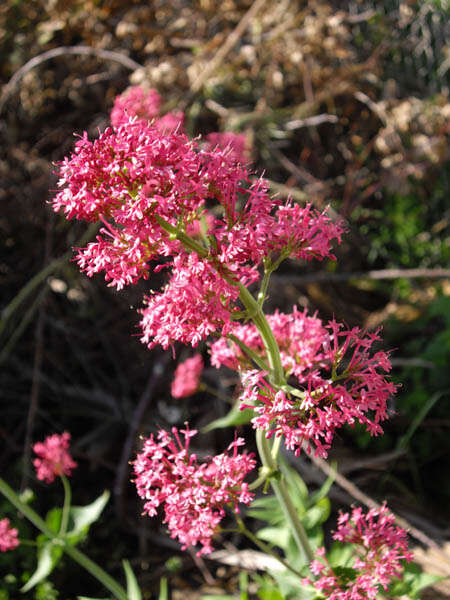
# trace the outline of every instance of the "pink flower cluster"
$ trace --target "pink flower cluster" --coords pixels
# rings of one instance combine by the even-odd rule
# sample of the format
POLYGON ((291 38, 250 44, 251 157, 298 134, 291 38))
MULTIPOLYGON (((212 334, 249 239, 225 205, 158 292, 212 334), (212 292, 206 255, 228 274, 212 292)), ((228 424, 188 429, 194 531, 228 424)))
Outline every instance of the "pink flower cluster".
POLYGON ((134 86, 129 88, 122 94, 116 97, 112 111, 110 116, 112 125, 115 127, 125 124, 133 117, 145 121, 152 121, 153 125, 162 132, 183 131, 184 114, 180 111, 167 113, 163 116, 159 116, 162 103, 162 99, 159 93, 153 89, 146 90, 140 86, 134 86))
POLYGON ((227 150, 236 162, 245 164, 248 163, 250 158, 245 134, 238 134, 230 132, 213 132, 206 136, 207 148, 213 151, 216 147, 227 150))
MULTIPOLYGON (((325 326, 320 319, 294 309, 292 314, 276 313, 267 317, 280 349, 282 364, 288 377, 293 381, 294 388, 274 389, 266 379, 266 372, 247 370, 243 377, 244 390, 241 396, 241 409, 250 407, 257 413, 252 422, 255 428, 266 430, 268 437, 283 435, 287 448, 299 454, 305 441, 309 453, 314 446, 316 455, 326 457, 336 430, 346 424, 362 423, 373 436, 382 433, 380 422, 388 418, 387 399, 395 392, 396 386, 387 380, 384 374, 390 370, 389 356, 385 351, 372 352, 372 345, 380 339, 377 333, 364 333, 359 328, 345 329, 333 320, 325 326)), ((250 368, 249 360, 233 342, 222 338, 211 346, 211 363, 217 367, 224 365, 234 369, 246 370, 250 368)), ((255 326, 234 324, 229 331, 266 361, 263 343, 255 326)))
POLYGON ((238 447, 244 445, 244 439, 238 438, 229 445, 227 452, 210 458, 202 464, 198 464, 196 454, 189 454, 190 438, 196 434, 196 430, 179 430, 184 438, 184 444, 181 440, 177 428, 172 428, 172 436, 162 429, 155 440, 153 435, 144 441, 144 447, 134 463, 135 481, 139 496, 144 499, 144 512, 150 516, 156 515, 159 506, 164 505, 165 518, 171 537, 178 539, 184 548, 201 544, 198 555, 212 552, 211 540, 225 514, 224 507, 228 505, 238 512, 238 502, 249 504, 253 498, 253 494, 249 492, 247 484, 243 482, 244 478, 256 466, 252 455, 245 452, 238 454, 238 447))
POLYGON ((318 557, 310 565, 312 573, 318 578, 314 580, 305 579, 303 583, 312 585, 317 590, 325 594, 329 600, 372 600, 376 598, 380 590, 380 586, 386 591, 393 577, 401 577, 403 566, 401 560, 411 561, 413 557, 412 553, 408 551, 407 538, 406 532, 395 524, 395 518, 384 503, 380 510, 372 509, 365 515, 360 508, 354 508, 351 513, 341 513, 338 522, 338 529, 333 535, 334 539, 344 543, 354 544, 357 555, 352 566, 354 572, 353 576, 336 574, 326 560, 324 548, 320 548, 316 553, 318 557))
POLYGON ((51 484, 57 476, 65 475, 70 476, 73 470, 78 465, 73 460, 69 452, 69 446, 71 435, 67 432, 60 434, 55 434, 48 436, 43 442, 39 442, 34 445, 33 449, 38 458, 34 459, 33 463, 36 469, 37 478, 51 484))
POLYGON ((194 394, 198 390, 201 375, 203 371, 204 365, 203 360, 200 354, 197 354, 178 365, 175 371, 174 379, 171 385, 171 393, 174 398, 179 398, 188 397, 194 394))
POLYGON ((334 239, 340 240, 342 227, 333 223, 324 213, 289 202, 283 203, 270 197, 264 180, 252 180, 246 167, 237 162, 228 149, 201 149, 198 143, 177 132, 162 132, 149 122, 134 117, 116 127, 107 129, 93 142, 85 134, 76 144, 74 153, 61 164, 58 186, 62 188, 53 201, 54 210, 63 210, 67 217, 101 222, 103 226, 96 240, 78 251, 77 262, 89 276, 104 270, 106 280, 119 289, 150 275, 152 262, 163 259, 169 273, 169 282, 163 290, 147 297, 142 321, 143 341, 151 347, 160 344, 165 348, 178 341, 195 345, 214 331, 227 334, 239 292, 236 284, 248 285, 259 278, 258 268, 264 259, 280 255, 304 259, 333 257, 330 246, 334 239), (199 241, 200 222, 208 227, 199 241), (195 244, 185 237, 188 231, 195 240, 195 244))
POLYGON ((10 527, 10 522, 8 518, 0 519, 0 551, 5 552, 9 550, 12 550, 19 545, 18 534, 18 529, 10 527))

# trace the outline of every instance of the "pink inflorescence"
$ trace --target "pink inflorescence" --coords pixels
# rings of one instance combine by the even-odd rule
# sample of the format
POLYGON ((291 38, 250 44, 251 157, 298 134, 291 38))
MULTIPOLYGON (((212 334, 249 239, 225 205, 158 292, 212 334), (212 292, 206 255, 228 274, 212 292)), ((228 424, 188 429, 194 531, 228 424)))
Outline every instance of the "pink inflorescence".
POLYGON ((386 590, 394 577, 400 577, 403 569, 402 560, 411 561, 413 557, 412 553, 408 551, 407 534, 403 529, 395 524, 395 518, 384 503, 380 509, 372 509, 365 515, 360 508, 354 508, 351 513, 341 513, 338 522, 338 529, 333 535, 334 539, 340 542, 354 544, 356 548, 357 556, 352 566, 354 574, 336 575, 325 558, 325 548, 320 548, 317 552, 317 557, 310 565, 312 573, 317 577, 315 580, 305 579, 304 583, 312 585, 319 591, 325 594, 331 600, 354 600, 375 599, 380 590, 380 586, 386 590))
POLYGON ((176 130, 181 131, 183 127, 184 115, 181 111, 177 112, 171 112, 159 117, 162 103, 162 99, 159 93, 153 89, 146 90, 140 86, 132 86, 122 94, 116 97, 110 118, 113 126, 118 127, 128 122, 130 118, 134 118, 145 121, 151 121, 156 128, 163 132, 168 132, 176 130))
POLYGON ((266 181, 252 178, 245 165, 236 162, 227 148, 201 149, 199 143, 176 131, 163 132, 151 122, 133 117, 115 127, 106 129, 96 140, 90 141, 86 134, 78 140, 73 154, 60 165, 59 192, 53 200, 54 210, 63 210, 67 217, 102 223, 97 240, 78 250, 77 260, 81 269, 90 276, 103 271, 107 281, 118 289, 148 277, 162 266, 154 263, 163 259, 170 281, 163 290, 147 296, 142 320, 143 340, 150 348, 159 343, 166 349, 177 340, 195 346, 214 331, 225 335, 231 326, 233 313, 238 310, 239 284, 246 286, 260 278, 258 269, 264 260, 279 256, 306 259, 332 257, 331 242, 340 239, 342 227, 330 221, 326 214, 289 202, 283 203, 270 197, 266 181))
POLYGON ((197 354, 192 357, 179 364, 176 368, 174 378, 171 385, 171 393, 174 398, 179 398, 188 397, 194 394, 199 387, 200 379, 204 366, 203 360, 200 354, 197 354))
MULTIPOLYGON (((265 372, 251 370, 249 361, 237 345, 223 338, 213 344, 211 348, 211 363, 217 367, 223 365, 244 371, 243 382, 244 390, 241 396, 241 409, 250 407, 257 413, 252 421, 255 428, 266 430, 268 437, 284 435, 286 447, 299 455, 304 442, 309 453, 313 446, 316 455, 326 457, 336 430, 345 424, 361 423, 373 436, 382 433, 381 422, 388 417, 387 400, 395 392, 396 386, 387 380, 384 374, 390 370, 388 354, 383 351, 374 352, 371 347, 380 339, 378 333, 366 333, 357 328, 347 329, 333 320, 325 326, 320 319, 294 309, 292 314, 276 313, 267 317, 280 350, 282 364, 292 386, 276 389, 268 383, 265 372)), ((229 331, 267 362, 263 343, 255 326, 234 324, 229 331)))
POLYGON ((34 459, 33 463, 36 469, 37 478, 51 484, 57 476, 65 475, 70 476, 73 470, 78 465, 73 460, 69 453, 69 446, 71 435, 67 432, 60 434, 55 434, 48 436, 43 442, 39 442, 34 445, 33 449, 38 458, 34 459))
POLYGON ((135 481, 139 496, 144 499, 144 514, 155 516, 159 506, 164 505, 165 518, 171 537, 179 540, 183 548, 202 544, 198 555, 212 552, 211 540, 225 514, 224 508, 228 505, 238 512, 238 502, 249 504, 253 498, 244 479, 255 466, 253 455, 245 452, 238 454, 238 447, 244 445, 244 440, 240 437, 231 443, 225 453, 211 457, 204 463, 198 464, 196 455, 188 453, 190 440, 197 432, 186 427, 186 430, 172 429, 172 436, 162 429, 155 440, 153 435, 144 441, 144 447, 134 463, 135 481), (184 436, 184 443, 180 440, 179 432, 184 436))
POLYGON ((238 134, 230 132, 214 132, 206 135, 207 148, 213 150, 217 147, 228 150, 233 159, 240 163, 249 163, 249 154, 247 146, 247 142, 245 134, 238 134))
POLYGON ((9 550, 13 550, 15 548, 19 545, 18 534, 18 529, 10 527, 10 522, 8 518, 0 519, 0 551, 5 552, 9 550))

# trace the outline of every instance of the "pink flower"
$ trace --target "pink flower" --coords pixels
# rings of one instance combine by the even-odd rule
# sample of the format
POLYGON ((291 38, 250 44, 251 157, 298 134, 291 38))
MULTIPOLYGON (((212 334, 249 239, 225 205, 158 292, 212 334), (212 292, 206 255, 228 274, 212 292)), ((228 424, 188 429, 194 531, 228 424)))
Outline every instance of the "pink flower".
POLYGON ((10 527, 10 522, 8 518, 0 519, 0 551, 5 552, 9 550, 12 550, 19 545, 18 534, 18 529, 10 527))
POLYGON ((60 435, 58 434, 49 435, 43 442, 36 443, 33 447, 33 451, 37 454, 38 458, 34 459, 33 463, 36 469, 37 478, 51 484, 57 476, 65 475, 70 476, 73 470, 78 465, 73 460, 69 453, 69 444, 71 436, 67 431, 60 435))
POLYGON ((176 369, 174 379, 171 386, 171 393, 174 398, 180 398, 192 396, 197 391, 204 366, 203 360, 200 354, 197 354, 192 357, 179 364, 176 369))
POLYGON ((122 94, 116 97, 111 114, 111 122, 113 126, 117 127, 129 121, 130 117, 135 117, 145 120, 150 121, 154 119, 158 116, 162 101, 161 97, 157 91, 153 89, 145 90, 140 86, 134 86, 129 88, 122 94))
POLYGON ((212 552, 211 540, 225 514, 225 507, 230 506, 238 513, 238 503, 250 504, 253 497, 243 479, 255 466, 253 455, 245 453, 238 454, 238 447, 244 445, 244 440, 240 437, 231 443, 225 453, 212 457, 202 464, 198 464, 196 454, 189 454, 190 440, 197 432, 187 428, 179 432, 185 437, 183 443, 176 428, 172 428, 172 436, 162 429, 155 440, 153 435, 144 441, 144 447, 134 463, 135 481, 139 497, 144 499, 144 514, 155 516, 159 506, 164 505, 165 518, 171 537, 179 539, 183 549, 189 546, 201 545, 198 555, 212 552))
POLYGON ((207 135, 206 138, 207 143, 206 146, 208 150, 213 150, 217 147, 227 150, 235 161, 244 164, 249 162, 249 154, 247 146, 247 142, 245 134, 237 134, 230 132, 214 132, 207 135))
POLYGON ((407 533, 395 524, 395 518, 384 503, 380 509, 372 509, 365 515, 360 508, 354 508, 351 513, 341 513, 338 522, 338 529, 333 535, 334 539, 344 543, 355 544, 355 558, 352 566, 353 575, 336 575, 326 559, 324 548, 320 548, 317 552, 317 557, 310 565, 313 574, 319 576, 317 580, 306 579, 305 583, 311 585, 331 599, 336 600, 374 599, 378 596, 380 586, 386 591, 393 577, 400 577, 403 570, 402 560, 411 561, 413 557, 412 553, 407 550, 407 533))
MULTIPOLYGON (((255 428, 267 430, 267 437, 284 435, 285 446, 299 454, 305 441, 309 453, 314 447, 316 455, 326 457, 336 430, 346 424, 362 423, 373 436, 382 433, 381 422, 388 417, 387 400, 397 390, 395 385, 387 380, 383 373, 390 370, 388 354, 382 351, 373 352, 371 346, 379 340, 378 332, 367 333, 355 328, 348 330, 333 320, 326 326, 319 319, 300 312, 295 308, 291 315, 277 313, 267 316, 280 350, 282 364, 288 377, 292 377, 296 387, 275 389, 266 380, 265 373, 258 371, 249 371, 243 378, 244 391, 241 397, 241 408, 251 407, 257 413, 252 422, 255 428)), ((231 368, 244 370, 252 369, 249 360, 237 346, 228 340, 222 339, 211 346, 211 363, 217 367, 223 364, 231 368)), ((255 326, 233 324, 229 331, 267 361, 264 346, 255 326)))

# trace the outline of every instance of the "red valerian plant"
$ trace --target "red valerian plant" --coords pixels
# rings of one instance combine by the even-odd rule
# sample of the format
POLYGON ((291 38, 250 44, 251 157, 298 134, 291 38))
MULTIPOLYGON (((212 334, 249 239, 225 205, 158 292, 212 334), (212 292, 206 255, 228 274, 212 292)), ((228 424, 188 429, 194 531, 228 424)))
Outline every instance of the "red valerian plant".
POLYGON ((47 437, 44 441, 34 444, 33 449, 38 458, 34 459, 33 463, 36 469, 37 478, 51 484, 57 477, 63 475, 70 476, 73 469, 77 467, 77 463, 74 462, 69 452, 70 435, 67 431, 60 434, 54 434, 47 437))
POLYGON ((249 504, 255 495, 248 491, 248 484, 242 481, 256 464, 252 455, 245 452, 238 454, 238 447, 245 445, 243 438, 236 438, 224 453, 210 458, 205 462, 199 465, 196 454, 189 453, 190 440, 197 432, 186 427, 185 431, 172 428, 172 435, 161 429, 156 438, 152 435, 144 441, 143 449, 134 463, 135 481, 138 493, 144 500, 144 512, 150 516, 156 515, 158 506, 164 505, 165 518, 171 537, 177 538, 185 550, 188 546, 203 545, 197 555, 212 552, 211 540, 225 514, 224 508, 228 505, 238 512, 238 503, 249 504), (180 438, 179 432, 184 436, 184 444, 180 438))
POLYGON ((10 526, 10 522, 8 518, 0 519, 0 552, 5 552, 9 550, 13 550, 15 548, 19 545, 18 534, 18 530, 10 526))
MULTIPOLYGON (((257 464, 254 455, 246 451, 244 438, 236 437, 223 453, 199 461, 189 446, 196 430, 172 428, 147 437, 133 464, 137 491, 143 502, 144 515, 155 516, 161 507, 168 530, 185 548, 199 546, 198 555, 209 553, 227 510, 239 514, 239 504, 251 505, 256 488, 270 484, 283 511, 287 529, 299 550, 300 568, 275 555, 303 584, 311 587, 311 598, 318 594, 331 600, 371 600, 402 572, 402 562, 411 560, 405 534, 385 507, 363 514, 360 508, 340 516, 334 540, 355 545, 352 566, 339 568, 327 562, 324 548, 314 550, 299 514, 278 455, 282 443, 298 456, 303 448, 325 458, 338 428, 360 422, 373 436, 382 433, 381 423, 388 417, 387 400, 397 387, 386 378, 390 370, 389 354, 375 348, 380 340, 378 332, 370 333, 331 321, 327 323, 295 307, 290 314, 265 315, 263 308, 271 275, 285 259, 310 260, 334 259, 332 244, 340 242, 344 227, 323 212, 270 196, 267 182, 253 175, 248 165, 244 137, 232 134, 211 134, 205 142, 189 139, 182 131, 182 114, 161 114, 162 99, 155 90, 131 88, 117 98, 111 115, 112 125, 91 142, 85 134, 77 140, 73 154, 60 164, 59 191, 52 203, 55 211, 63 211, 66 216, 102 225, 96 240, 77 250, 76 261, 89 277, 102 271, 108 283, 119 290, 164 269, 168 280, 161 290, 149 290, 141 314, 142 341, 150 348, 160 344, 165 350, 179 342, 195 347, 212 335, 211 364, 240 372, 242 388, 238 407, 250 409, 261 467, 253 482, 244 481, 257 464), (256 296, 249 290, 258 283, 256 296)), ((37 477, 49 483, 60 476, 66 493, 57 534, 0 479, 0 491, 49 538, 49 549, 55 542, 99 580, 119 600, 132 596, 85 555, 72 547, 73 533, 69 532, 71 492, 66 476, 77 466, 69 454, 70 434, 64 431, 34 445, 37 477)), ((178 366, 171 390, 176 399, 196 393, 204 365, 199 353, 178 366)), ((17 533, 5 518, 0 523, 0 551, 17 546, 17 533)), ((269 553, 274 553, 236 517, 238 530, 269 553)), ((131 566, 126 566, 127 582, 132 580, 131 566)), ((133 598, 141 598, 133 582, 133 598)))
POLYGON ((317 557, 311 564, 311 571, 318 579, 305 578, 304 582, 313 586, 331 600, 371 600, 376 599, 380 586, 386 591, 393 577, 400 577, 403 569, 402 560, 411 561, 414 556, 408 549, 406 532, 395 524, 395 519, 384 504, 380 509, 372 509, 365 515, 360 508, 353 508, 352 513, 340 513, 337 530, 333 535, 333 539, 346 543, 356 544, 356 557, 352 566, 353 573, 336 574, 326 561, 324 548, 319 548, 316 552, 317 557))

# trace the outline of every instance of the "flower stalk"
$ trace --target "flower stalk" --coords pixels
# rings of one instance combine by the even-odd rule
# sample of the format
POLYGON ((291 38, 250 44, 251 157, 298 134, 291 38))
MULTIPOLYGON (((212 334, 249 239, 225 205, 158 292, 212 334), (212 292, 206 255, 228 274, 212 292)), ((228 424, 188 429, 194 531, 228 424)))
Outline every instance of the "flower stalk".
POLYGON ((7 499, 12 504, 38 529, 48 537, 63 548, 64 552, 84 568, 119 600, 128 600, 127 594, 124 588, 113 578, 96 563, 79 550, 70 544, 67 540, 61 533, 57 535, 49 528, 45 522, 31 507, 24 503, 9 485, 0 477, 0 493, 4 495, 7 499))

